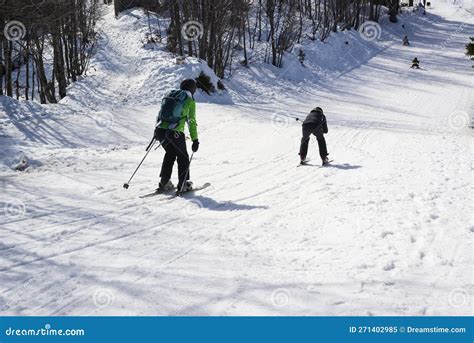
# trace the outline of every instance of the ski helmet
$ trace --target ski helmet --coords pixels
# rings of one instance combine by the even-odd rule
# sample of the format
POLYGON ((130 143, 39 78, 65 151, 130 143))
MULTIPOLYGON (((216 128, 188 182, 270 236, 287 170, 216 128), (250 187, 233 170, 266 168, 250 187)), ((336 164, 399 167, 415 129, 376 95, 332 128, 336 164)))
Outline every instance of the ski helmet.
POLYGON ((181 82, 180 87, 181 90, 186 90, 190 92, 194 95, 195 91, 196 91, 197 87, 195 80, 191 79, 186 79, 181 82))
POLYGON ((314 108, 311 112, 316 112, 322 114, 323 114, 323 112, 322 108, 318 107, 314 108))

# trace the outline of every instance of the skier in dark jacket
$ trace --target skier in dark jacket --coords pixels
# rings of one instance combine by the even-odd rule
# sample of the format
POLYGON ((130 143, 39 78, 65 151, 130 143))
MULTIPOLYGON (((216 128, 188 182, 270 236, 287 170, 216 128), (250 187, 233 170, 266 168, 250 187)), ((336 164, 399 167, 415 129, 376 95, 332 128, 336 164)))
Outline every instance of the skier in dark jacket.
POLYGON ((328 133, 328 130, 326 118, 323 113, 323 111, 320 107, 316 107, 316 108, 312 110, 303 122, 302 127, 302 136, 299 155, 300 155, 301 163, 304 164, 305 162, 308 150, 308 146, 311 134, 315 135, 317 139, 319 148, 319 152, 323 166, 329 163, 327 156, 328 155, 326 143, 324 136, 324 134, 328 133))
POLYGON ((403 39, 403 46, 409 46, 409 41, 407 35, 405 35, 403 39))
POLYGON ((420 68, 419 65, 420 62, 419 61, 416 56, 412 61, 412 65, 411 68, 415 68, 418 69, 420 68))
POLYGON ((154 135, 155 139, 161 142, 162 146, 166 152, 164 157, 160 175, 161 179, 158 190, 165 191, 174 187, 170 180, 174 163, 177 159, 178 167, 178 180, 177 192, 184 192, 192 190, 192 182, 190 181, 189 160, 184 132, 186 124, 188 125, 192 141, 192 151, 197 152, 199 145, 195 110, 196 106, 195 101, 193 96, 197 88, 196 82, 192 79, 187 79, 181 82, 180 89, 186 92, 187 96, 182 108, 180 120, 176 123, 172 123, 162 120, 158 117, 154 135))

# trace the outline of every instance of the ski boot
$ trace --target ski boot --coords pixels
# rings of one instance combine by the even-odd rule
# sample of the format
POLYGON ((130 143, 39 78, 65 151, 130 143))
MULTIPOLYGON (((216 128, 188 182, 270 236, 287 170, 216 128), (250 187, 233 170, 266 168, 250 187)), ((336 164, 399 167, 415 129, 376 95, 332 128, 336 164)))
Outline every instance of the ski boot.
POLYGON ((177 190, 176 194, 178 195, 191 191, 193 188, 193 184, 190 180, 184 182, 184 185, 179 184, 177 190))
POLYGON ((159 187, 155 190, 160 193, 168 191, 174 188, 174 187, 173 183, 169 180, 165 183, 161 181, 160 180, 159 187))
POLYGON ((328 165, 330 162, 327 156, 326 158, 322 160, 322 166, 328 165))

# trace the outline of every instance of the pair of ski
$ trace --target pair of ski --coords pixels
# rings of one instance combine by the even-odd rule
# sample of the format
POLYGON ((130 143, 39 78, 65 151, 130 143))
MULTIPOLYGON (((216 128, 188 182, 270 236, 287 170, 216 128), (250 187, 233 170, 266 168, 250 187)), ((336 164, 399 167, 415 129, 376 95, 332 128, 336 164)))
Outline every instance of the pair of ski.
POLYGON ((170 195, 174 198, 175 197, 180 197, 186 194, 191 193, 202 190, 210 186, 212 184, 208 183, 198 186, 194 187, 190 190, 181 192, 176 190, 176 187, 171 188, 166 190, 162 190, 158 189, 151 193, 140 196, 139 198, 145 198, 152 197, 157 195, 164 194, 170 195))
MULTIPOLYGON (((297 166, 297 167, 306 166, 317 166, 317 165, 309 163, 310 160, 308 159, 305 160, 300 162, 297 166)), ((319 167, 324 167, 330 165, 331 162, 333 162, 333 160, 329 160, 326 164, 324 164, 321 166, 319 167)))

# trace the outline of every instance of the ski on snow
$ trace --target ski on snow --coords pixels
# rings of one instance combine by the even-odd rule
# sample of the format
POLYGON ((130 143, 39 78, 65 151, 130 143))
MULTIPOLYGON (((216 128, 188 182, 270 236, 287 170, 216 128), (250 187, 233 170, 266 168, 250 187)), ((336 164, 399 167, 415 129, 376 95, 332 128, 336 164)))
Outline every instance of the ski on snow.
MULTIPOLYGON (((301 162, 297 165, 297 167, 306 166, 319 166, 314 164, 309 163, 310 160, 306 160, 301 162)), ((333 160, 329 160, 327 164, 320 166, 321 167, 326 167, 324 166, 331 164, 329 163, 333 162, 333 160)))
POLYGON ((197 191, 199 191, 208 187, 212 184, 208 183, 205 183, 205 184, 194 187, 190 190, 189 191, 181 192, 176 191, 176 187, 163 191, 157 190, 151 193, 140 196, 138 197, 141 198, 145 198, 163 194, 173 195, 171 196, 174 197, 181 196, 185 194, 190 193, 197 191))
POLYGON ((208 182, 204 184, 199 186, 194 187, 190 190, 182 192, 177 192, 176 191, 175 196, 181 196, 188 193, 192 193, 193 192, 202 190, 210 186, 211 184, 208 182))
POLYGON ((158 189, 154 191, 154 192, 139 196, 139 198, 145 198, 154 196, 162 194, 171 194, 176 191, 176 188, 174 187, 167 190, 158 190, 158 189))
POLYGON ((315 166, 315 165, 308 162, 311 160, 303 160, 305 161, 301 161, 297 166, 297 167, 306 166, 315 166))

